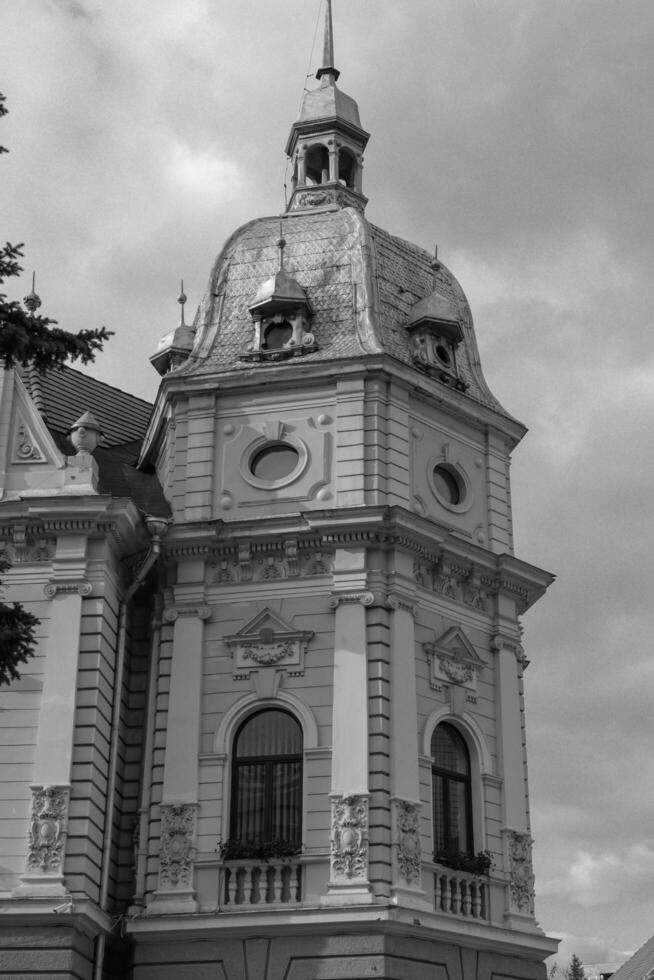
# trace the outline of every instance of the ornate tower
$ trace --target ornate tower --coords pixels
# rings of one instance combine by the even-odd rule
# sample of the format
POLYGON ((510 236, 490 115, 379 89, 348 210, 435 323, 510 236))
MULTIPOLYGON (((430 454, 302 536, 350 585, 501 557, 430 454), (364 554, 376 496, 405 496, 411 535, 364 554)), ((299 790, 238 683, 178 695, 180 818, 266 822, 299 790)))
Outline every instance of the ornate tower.
POLYGON ((393 976, 442 964, 474 978, 487 971, 519 977, 544 976, 543 960, 554 948, 534 920, 522 691, 524 656, 518 617, 544 592, 552 577, 513 556, 508 461, 525 430, 496 400, 483 379, 468 302, 452 273, 434 256, 371 225, 364 216, 362 153, 368 140, 355 101, 337 89, 330 6, 327 2, 323 61, 317 89, 307 92, 286 146, 294 172, 292 195, 284 216, 255 219, 232 235, 214 265, 187 361, 165 373, 141 463, 155 466, 175 516, 163 547, 167 579, 160 646, 160 707, 152 725, 167 736, 149 794, 152 845, 142 886, 143 913, 128 925, 144 963, 154 964, 165 938, 166 959, 198 956, 183 935, 189 927, 205 939, 230 978, 228 963, 257 961, 258 977, 315 976, 319 961, 329 957, 331 977, 393 976))
POLYGON ((1 943, 10 942, 12 973, 102 978, 268 980, 423 978, 545 980, 544 959, 557 948, 535 922, 522 688, 525 665, 519 618, 549 586, 552 576, 513 555, 509 458, 526 430, 496 400, 483 377, 468 303, 455 277, 435 256, 369 223, 362 188, 362 155, 368 139, 355 102, 336 87, 331 8, 327 0, 323 65, 287 141, 294 187, 285 214, 254 219, 233 233, 217 257, 193 324, 182 317, 151 358, 163 381, 144 436, 148 405, 73 372, 42 382, 43 422, 35 396, 11 372, 0 376, 0 402, 9 424, 0 436, 0 545, 15 564, 6 582, 41 618, 40 653, 23 688, 0 692, 0 723, 25 750, 6 776, 11 809, 0 813, 0 838, 12 843, 0 857, 1 943), (75 453, 53 421, 73 423, 75 453), (129 464, 135 441, 143 440, 137 469, 129 464))

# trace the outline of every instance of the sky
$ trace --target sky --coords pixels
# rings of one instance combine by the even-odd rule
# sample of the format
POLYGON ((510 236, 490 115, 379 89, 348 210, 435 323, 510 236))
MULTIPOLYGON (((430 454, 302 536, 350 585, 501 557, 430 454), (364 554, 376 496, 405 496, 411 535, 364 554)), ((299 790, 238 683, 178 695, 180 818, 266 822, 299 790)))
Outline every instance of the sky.
MULTIPOLYGON (((566 962, 574 949, 586 963, 618 961, 654 933, 653 727, 652 514, 654 383, 654 112, 654 2, 642 0, 333 0, 339 86, 358 101, 363 125, 372 135, 364 160, 368 218, 395 234, 432 249, 456 275, 470 299, 486 378, 498 399, 531 430, 515 452, 512 471, 517 555, 558 575, 549 593, 525 617, 527 723, 538 920, 545 931, 564 938, 559 958, 566 962)), ((0 142, 11 150, 0 158, 0 239, 25 243, 25 276, 6 285, 12 299, 28 294, 32 269, 44 311, 68 330, 105 325, 116 333, 90 373, 145 398, 154 399, 158 377, 147 358, 180 317, 177 299, 182 277, 191 313, 202 297, 214 258, 231 231, 250 218, 284 209, 285 141, 310 72, 320 64, 317 0, 0 0, 0 83, 11 113, 0 125, 0 142)))

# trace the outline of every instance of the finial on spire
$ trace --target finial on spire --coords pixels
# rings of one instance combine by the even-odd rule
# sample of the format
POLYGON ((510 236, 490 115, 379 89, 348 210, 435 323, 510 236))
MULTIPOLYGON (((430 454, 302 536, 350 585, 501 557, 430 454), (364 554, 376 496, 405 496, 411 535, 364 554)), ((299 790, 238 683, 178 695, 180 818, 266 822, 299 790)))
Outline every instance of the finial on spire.
POLYGON ((30 293, 23 300, 25 307, 28 309, 29 313, 33 315, 42 304, 40 297, 35 293, 35 272, 33 272, 32 279, 32 288, 30 293))
POLYGON ((179 326, 181 327, 186 326, 184 316, 184 311, 185 305, 187 301, 187 297, 184 292, 184 288, 183 279, 181 281, 181 289, 180 294, 177 300, 181 307, 180 323, 179 326))
POLYGON ((326 7, 325 12, 324 42, 323 51, 323 65, 318 70, 315 78, 320 79, 324 76, 330 76, 332 82, 336 82, 340 73, 334 66, 334 51, 333 34, 332 11, 331 0, 325 0, 326 7))

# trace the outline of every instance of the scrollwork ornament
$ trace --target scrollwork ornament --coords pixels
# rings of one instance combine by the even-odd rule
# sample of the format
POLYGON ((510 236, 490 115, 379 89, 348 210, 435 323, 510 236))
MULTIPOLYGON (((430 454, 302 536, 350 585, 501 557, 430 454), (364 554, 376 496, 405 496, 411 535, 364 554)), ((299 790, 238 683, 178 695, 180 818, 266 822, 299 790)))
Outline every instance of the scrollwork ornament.
POLYGON ((196 855, 195 836, 197 804, 173 804, 161 806, 162 821, 160 847, 160 860, 159 879, 160 887, 187 888, 192 886, 193 864, 196 855))
POLYGON ((409 885, 420 880, 421 870, 421 844, 419 824, 420 805, 403 800, 396 800, 394 804, 395 810, 395 832, 394 839, 397 867, 400 875, 409 885))
POLYGON ((333 880, 350 881, 354 879, 367 881, 368 845, 368 800, 366 796, 334 797, 332 803, 331 866, 333 880))
POLYGON ((533 842, 529 834, 513 831, 509 831, 508 842, 510 873, 510 885, 511 905, 520 912, 533 914, 534 906, 534 877, 532 863, 532 846, 533 842))
POLYGON ((32 786, 32 805, 28 836, 27 870, 31 872, 40 872, 44 874, 58 874, 62 871, 67 822, 69 791, 69 786, 32 786))
POLYGON ((44 594, 47 598, 52 599, 59 593, 70 594, 76 593, 83 598, 90 596, 92 592, 92 584, 86 581, 51 581, 44 586, 44 594))
POLYGON ((262 643, 243 644, 243 658, 251 660, 260 665, 269 665, 277 663, 283 659, 292 656, 294 652, 293 647, 290 643, 285 642, 275 643, 262 643))

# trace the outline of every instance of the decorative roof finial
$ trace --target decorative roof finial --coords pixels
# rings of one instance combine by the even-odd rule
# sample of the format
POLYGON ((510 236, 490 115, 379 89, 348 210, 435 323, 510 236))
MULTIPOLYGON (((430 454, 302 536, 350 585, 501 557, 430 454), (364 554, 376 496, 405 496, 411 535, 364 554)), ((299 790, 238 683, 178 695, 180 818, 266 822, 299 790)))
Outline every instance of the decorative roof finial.
POLYGON ((331 0, 325 0, 326 7, 325 12, 324 42, 323 53, 323 65, 318 70, 315 77, 320 80, 323 76, 328 76, 328 81, 336 82, 340 74, 334 65, 334 54, 333 31, 331 0))
POLYGON ((184 315, 184 311, 185 305, 187 301, 187 297, 184 292, 184 288, 183 279, 181 281, 181 290, 177 300, 181 307, 181 311, 179 327, 186 327, 184 315))
POLYGON ((35 293, 35 272, 33 272, 32 281, 32 288, 30 293, 24 298, 23 302, 29 313, 33 315, 42 304, 40 297, 35 293))

